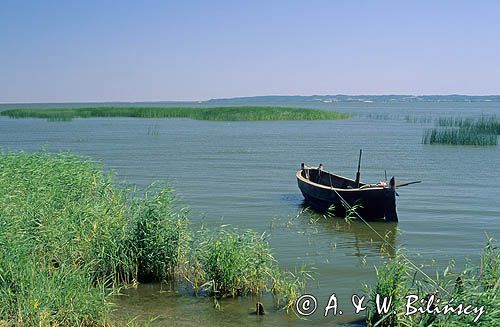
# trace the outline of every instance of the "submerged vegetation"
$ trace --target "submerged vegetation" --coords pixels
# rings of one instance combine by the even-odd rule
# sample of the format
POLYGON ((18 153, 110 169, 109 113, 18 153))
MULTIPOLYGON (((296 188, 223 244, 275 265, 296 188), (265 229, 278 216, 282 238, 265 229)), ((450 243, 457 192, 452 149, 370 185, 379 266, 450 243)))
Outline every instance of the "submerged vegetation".
POLYGON ((500 296, 499 292, 500 280, 500 252, 495 240, 489 239, 484 249, 479 264, 469 264, 462 272, 453 272, 454 268, 452 262, 444 271, 436 273, 434 280, 422 275, 421 271, 405 260, 401 253, 380 268, 377 272, 377 283, 370 293, 370 302, 367 319, 368 326, 423 326, 497 326, 500 319, 500 296), (387 297, 392 299, 391 310, 385 314, 379 314, 377 309, 376 300, 377 293, 382 298, 387 297), (410 310, 411 314, 407 314, 408 295, 416 295, 420 301, 412 303, 410 310), (446 306, 453 308, 457 311, 444 312, 446 306), (421 308, 428 309, 423 312, 413 311, 413 308, 421 308), (471 306, 468 310, 464 311, 467 306, 471 306), (471 308, 477 308, 476 312, 471 308))
POLYGON ((474 145, 481 146, 498 144, 498 135, 500 135, 500 120, 495 117, 467 118, 462 118, 442 117, 437 120, 436 127, 425 131, 422 139, 422 143, 427 144, 467 145, 474 145))
POLYGON ((167 187, 154 192, 148 192, 142 197, 114 188, 112 176, 104 174, 96 164, 71 155, 60 155, 15 153, 17 154, 0 154, 0 272, 0 325, 47 326, 51 325, 84 326, 109 325, 112 296, 119 288, 134 285, 138 282, 161 281, 176 281, 218 297, 274 292, 288 308, 305 286, 302 280, 289 278, 289 274, 281 271, 271 253, 266 238, 250 231, 224 230, 191 232, 186 210, 174 210, 172 190, 167 187))
POLYGON ((282 107, 235 106, 235 107, 194 108, 186 107, 169 107, 159 108, 137 107, 106 107, 84 108, 44 109, 15 109, 0 111, 0 115, 7 116, 13 118, 40 118, 50 120, 58 120, 65 121, 77 118, 110 117, 156 118, 189 118, 197 120, 220 121, 255 121, 278 120, 333 120, 350 118, 349 114, 313 109, 282 107))

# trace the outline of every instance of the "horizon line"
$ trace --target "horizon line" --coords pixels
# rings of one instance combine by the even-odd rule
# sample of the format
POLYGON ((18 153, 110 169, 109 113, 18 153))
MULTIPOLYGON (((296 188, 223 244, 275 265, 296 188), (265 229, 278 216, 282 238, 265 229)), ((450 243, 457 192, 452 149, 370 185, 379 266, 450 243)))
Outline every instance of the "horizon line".
POLYGON ((299 94, 289 95, 278 94, 241 96, 229 97, 211 98, 203 100, 126 100, 94 100, 58 101, 31 101, 23 102, 14 101, 0 102, 0 105, 25 104, 63 104, 86 103, 183 103, 183 102, 187 103, 196 102, 200 103, 212 101, 231 100, 254 98, 269 97, 327 97, 329 96, 334 97, 338 96, 349 97, 349 96, 356 97, 374 97, 395 96, 402 97, 400 96, 413 97, 449 97, 458 96, 474 98, 481 97, 500 97, 500 94, 487 94, 475 95, 455 93, 445 94, 398 94, 394 93, 380 94, 350 94, 339 93, 335 94, 317 94, 303 95, 299 94))

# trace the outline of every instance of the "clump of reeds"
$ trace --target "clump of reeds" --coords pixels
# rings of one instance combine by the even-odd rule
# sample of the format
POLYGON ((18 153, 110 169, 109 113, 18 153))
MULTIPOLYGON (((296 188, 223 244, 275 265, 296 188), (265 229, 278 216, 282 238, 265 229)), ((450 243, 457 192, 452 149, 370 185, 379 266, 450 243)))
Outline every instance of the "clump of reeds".
POLYGON ((158 136, 160 133, 159 125, 155 124, 153 125, 148 126, 147 131, 147 135, 156 136, 158 136))
POLYGON ((135 200, 133 220, 133 238, 138 265, 137 277, 140 282, 162 281, 175 278, 176 273, 181 273, 180 269, 184 269, 188 258, 189 248, 189 244, 191 236, 188 227, 189 221, 185 210, 175 210, 172 205, 173 199, 172 188, 166 187, 152 195, 148 193, 138 201, 135 200))
POLYGON ((370 302, 367 320, 368 326, 472 326, 497 326, 500 318, 500 313, 498 309, 500 305, 499 287, 500 275, 500 251, 494 240, 489 239, 485 247, 479 264, 469 264, 463 271, 454 273, 452 264, 442 271, 435 274, 432 281, 428 275, 424 275, 411 264, 400 254, 380 268, 377 272, 377 283, 370 293, 370 302), (422 302, 414 303, 415 307, 426 306, 426 300, 432 295, 439 299, 438 305, 442 308, 447 304, 454 306, 460 305, 484 308, 484 312, 476 322, 477 314, 466 314, 418 313, 406 316, 406 295, 417 295, 422 302), (376 294, 380 294, 381 298, 385 296, 392 297, 392 305, 390 311, 385 315, 381 315, 376 312, 375 301, 376 294))
POLYGON ((279 306, 289 309, 305 287, 304 275, 296 274, 281 271, 270 250, 265 234, 258 235, 251 230, 241 231, 237 229, 230 229, 222 228, 214 232, 202 231, 202 241, 195 246, 195 254, 193 266, 198 268, 192 272, 196 275, 192 278, 196 287, 201 287, 209 294, 222 297, 249 294, 260 294, 270 291, 277 296, 276 301, 279 306), (302 278, 295 278, 300 275, 302 278))
POLYGON ((310 272, 303 267, 301 269, 294 272, 288 271, 282 271, 276 267, 272 272, 272 292, 275 297, 275 301, 277 306, 286 310, 286 311, 293 310, 296 301, 304 292, 306 288, 307 280, 314 279, 310 272))
POLYGON ((433 120, 434 119, 430 116, 413 116, 408 114, 408 115, 405 116, 404 120, 409 123, 431 123, 433 120))
POLYGON ((202 240, 196 247, 196 259, 199 263, 200 271, 202 277, 199 281, 222 296, 244 294, 251 293, 255 294, 267 289, 269 276, 274 266, 275 262, 273 257, 270 252, 268 245, 263 235, 258 236, 252 231, 239 232, 238 230, 227 230, 223 228, 213 233, 206 233, 202 240))
POLYGON ((93 163, 67 155, 21 154, 0 155, 0 241, 0 303, 0 319, 18 325, 87 325, 102 324, 110 308, 107 297, 112 291, 111 286, 127 283, 133 279, 135 270, 133 251, 128 229, 129 221, 124 213, 126 209, 123 195, 112 187, 110 178, 98 170, 93 163))
POLYGON ((193 288, 210 285, 216 295, 256 294, 271 290, 293 302, 291 290, 297 290, 300 285, 285 277, 275 262, 265 238, 250 231, 245 232, 220 230, 210 234, 198 233, 194 240, 189 228, 189 222, 185 210, 175 210, 172 205, 173 199, 172 191, 169 187, 158 188, 156 192, 148 192, 142 197, 114 188, 111 176, 103 174, 99 166, 90 161, 66 154, 0 154, 0 324, 28 326, 100 326, 108 324, 108 315, 111 309, 110 296, 120 288, 141 281, 156 281, 189 280, 193 288))
POLYGON ((422 139, 422 143, 427 144, 467 145, 485 146, 498 144, 498 135, 500 135, 500 120, 494 117, 466 118, 442 117, 436 121, 436 127, 425 131, 422 139))
POLYGON ((77 118, 108 117, 162 118, 189 118, 198 120, 221 121, 255 121, 278 120, 333 120, 350 118, 349 114, 313 109, 281 107, 259 107, 240 106, 236 107, 220 107, 208 108, 172 107, 158 108, 136 107, 107 107, 85 108, 47 109, 15 109, 0 111, 0 115, 8 116, 14 118, 40 118, 50 120, 60 120, 65 121, 77 118))
POLYGON ((498 145, 498 138, 496 134, 487 134, 473 128, 465 128, 434 128, 426 130, 421 143, 428 144, 462 145, 473 145, 477 146, 498 145))
POLYGON ((369 326, 400 326, 401 324, 400 318, 398 318, 397 310, 403 308, 404 298, 409 289, 408 280, 409 282, 410 277, 408 273, 408 267, 398 254, 386 264, 376 270, 377 276, 377 284, 371 291, 369 295, 369 302, 367 320, 369 326), (386 314, 378 312, 376 304, 376 300, 377 294, 381 299, 388 298, 392 299, 392 310, 386 314))
POLYGON ((449 127, 470 128, 487 134, 491 134, 500 135, 500 120, 495 116, 483 116, 479 118, 466 118, 444 117, 440 117, 437 122, 437 126, 449 127))

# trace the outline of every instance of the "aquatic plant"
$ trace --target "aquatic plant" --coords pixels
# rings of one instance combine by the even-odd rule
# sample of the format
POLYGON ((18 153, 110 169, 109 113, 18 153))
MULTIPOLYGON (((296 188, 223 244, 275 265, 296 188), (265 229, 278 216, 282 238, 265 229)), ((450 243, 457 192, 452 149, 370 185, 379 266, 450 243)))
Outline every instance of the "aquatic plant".
POLYGON ((450 127, 469 128, 485 134, 493 134, 500 135, 500 120, 495 116, 483 116, 479 118, 468 118, 446 117, 440 117, 437 122, 438 126, 446 127, 450 127))
POLYGON ((155 186, 154 191, 149 190, 141 197, 129 191, 115 189, 111 175, 104 174, 99 166, 89 160, 66 154, 26 153, 0 154, 0 325, 43 326, 101 326, 109 324, 112 295, 120 288, 135 284, 139 281, 190 281, 193 287, 211 285, 218 295, 256 294, 272 290, 292 301, 288 295, 293 281, 276 277, 276 271, 282 273, 274 259, 264 235, 259 236, 253 232, 221 229, 207 234, 197 232, 195 240, 189 229, 189 222, 186 211, 174 209, 172 188, 155 186), (280 288, 273 287, 274 283, 282 283, 280 288))
POLYGON ((203 231, 202 241, 196 245, 194 260, 199 263, 200 271, 202 278, 198 281, 207 285, 209 290, 214 290, 221 296, 251 293, 256 294, 263 290, 267 289, 268 285, 267 281, 270 273, 275 265, 275 261, 270 251, 264 234, 258 236, 255 232, 248 230, 241 232, 236 229, 228 230, 224 227, 214 232, 203 231))
POLYGON ((278 268, 273 269, 271 274, 272 282, 272 292, 274 295, 275 302, 277 306, 287 311, 295 309, 293 308, 298 298, 303 294, 306 289, 307 281, 314 279, 310 271, 306 270, 303 266, 301 269, 294 272, 286 271, 282 271, 278 268))
POLYGON ((112 188, 110 177, 104 174, 91 162, 67 155, 28 154, 18 153, 0 155, 0 269, 0 320, 21 325, 101 325, 110 309, 108 297, 113 287, 133 281, 136 268, 128 228, 129 222, 125 214, 126 208, 123 194, 112 188))
POLYGON ((159 124, 156 124, 148 126, 147 131, 147 135, 156 136, 158 136, 160 133, 160 129, 158 125, 159 124))
POLYGON ((203 230, 199 232, 202 236, 201 241, 194 248, 195 257, 192 266, 197 268, 192 271, 191 281, 196 281, 193 285, 205 293, 216 297, 237 296, 247 294, 260 294, 271 292, 274 296, 276 307, 290 310, 301 293, 305 291, 306 281, 313 278, 303 267, 300 271, 291 272, 287 271, 282 271, 279 267, 270 250, 265 234, 258 235, 252 230, 241 231, 237 229, 229 229, 225 226, 215 231, 203 230))
POLYGON ((489 117, 471 118, 440 117, 436 123, 436 127, 425 131, 422 139, 422 143, 427 144, 471 145, 484 146, 498 144, 498 139, 497 135, 500 135, 500 121, 494 116, 489 117))
POLYGON ((425 131, 422 141, 423 144, 434 144, 457 145, 473 145, 477 146, 498 145, 498 138, 496 134, 488 134, 474 128, 463 127, 461 128, 433 128, 425 131))
POLYGON ((409 288, 408 285, 409 278, 408 273, 408 267, 399 255, 398 255, 386 264, 376 270, 377 276, 377 281, 376 285, 371 291, 369 297, 369 302, 367 318, 368 326, 373 326, 375 325, 384 327, 389 326, 401 326, 397 313, 404 306, 403 301, 404 296, 407 294, 409 288), (377 308, 377 295, 381 299, 388 298, 392 299, 392 310, 385 314, 378 311, 377 308))
POLYGON ((404 119, 406 122, 411 123, 425 123, 425 124, 433 122, 433 120, 432 116, 414 116, 407 114, 404 119))
POLYGON ((472 326, 497 326, 500 319, 500 296, 499 292, 500 272, 500 252, 495 240, 488 239, 478 264, 468 263, 465 269, 460 272, 453 272, 454 268, 453 262, 442 271, 437 271, 433 280, 407 261, 401 253, 395 258, 386 263, 377 272, 377 283, 370 293, 370 304, 367 319, 368 326, 472 326), (442 312, 416 312, 410 315, 406 314, 407 295, 417 296, 422 302, 414 305, 426 307, 429 301, 431 310, 443 310, 444 306, 456 307, 462 304, 464 308, 469 305, 474 308, 478 308, 478 311, 471 314, 446 314, 442 312), (377 295, 392 297, 392 303, 391 308, 385 316, 377 313, 375 301, 377 295), (435 298, 434 303, 430 302, 431 298, 435 298))
POLYGON ((67 121, 76 118, 109 117, 159 118, 189 118, 197 120, 222 121, 255 121, 278 120, 333 120, 350 118, 349 114, 313 109, 281 107, 259 107, 240 106, 236 107, 223 107, 205 108, 175 107, 154 108, 142 107, 107 107, 85 108, 47 109, 15 109, 0 111, 0 115, 7 116, 14 118, 40 118, 50 120, 58 120, 67 121))
POLYGON ((133 241, 138 262, 138 268, 137 277, 140 282, 162 281, 175 278, 176 273, 181 274, 180 269, 185 267, 189 251, 189 243, 191 236, 188 227, 189 221, 186 210, 175 210, 172 205, 174 198, 172 189, 168 187, 164 187, 152 195, 148 193, 142 198, 135 202, 133 207, 133 241))

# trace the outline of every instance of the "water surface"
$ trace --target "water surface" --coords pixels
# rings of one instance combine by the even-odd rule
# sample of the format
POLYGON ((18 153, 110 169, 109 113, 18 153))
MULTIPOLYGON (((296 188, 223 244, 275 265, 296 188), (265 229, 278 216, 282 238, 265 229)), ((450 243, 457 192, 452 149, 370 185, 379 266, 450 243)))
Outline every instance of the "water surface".
MULTIPOLYGON (((191 207, 191 220, 196 224, 203 220, 206 225, 214 227, 224 224, 268 233, 271 247, 282 268, 293 270, 304 265, 315 272, 315 280, 309 283, 309 292, 315 295, 323 306, 334 291, 344 312, 343 316, 324 318, 320 309, 306 321, 273 309, 271 297, 262 299, 268 312, 263 318, 250 315, 257 298, 224 299, 221 303, 223 311, 214 310, 212 299, 181 296, 182 290, 159 285, 140 285, 137 290, 129 290, 116 299, 117 306, 115 316, 126 321, 136 316, 143 320, 158 317, 152 325, 211 325, 232 326, 236 324, 255 326, 288 325, 292 326, 333 325, 363 318, 354 314, 348 303, 352 293, 363 294, 363 284, 371 284, 375 279, 374 266, 383 262, 382 243, 377 234, 391 234, 390 243, 395 247, 404 247, 408 256, 418 263, 443 267, 454 257, 460 267, 467 257, 477 261, 487 235, 499 238, 500 200, 499 181, 500 147, 441 146, 420 144, 423 130, 431 126, 430 119, 442 116, 474 116, 500 114, 500 103, 343 103, 313 104, 316 107, 353 113, 353 119, 336 121, 222 122, 197 121, 186 119, 150 119, 116 118, 79 119, 68 122, 51 122, 35 119, 12 119, 0 116, 0 147, 5 151, 69 151, 101 161, 105 168, 116 173, 116 180, 135 184, 142 188, 157 180, 170 181, 176 190, 180 205, 191 207), (324 220, 318 214, 297 216, 302 207, 302 197, 297 187, 294 174, 302 161, 315 166, 322 162, 327 169, 354 179, 359 148, 363 149, 361 180, 374 183, 384 179, 384 171, 402 181, 420 180, 424 183, 401 188, 397 204, 400 222, 396 224, 374 223, 375 232, 361 223, 346 224, 343 220, 324 220)), ((296 106, 314 106, 297 102, 296 106)))

